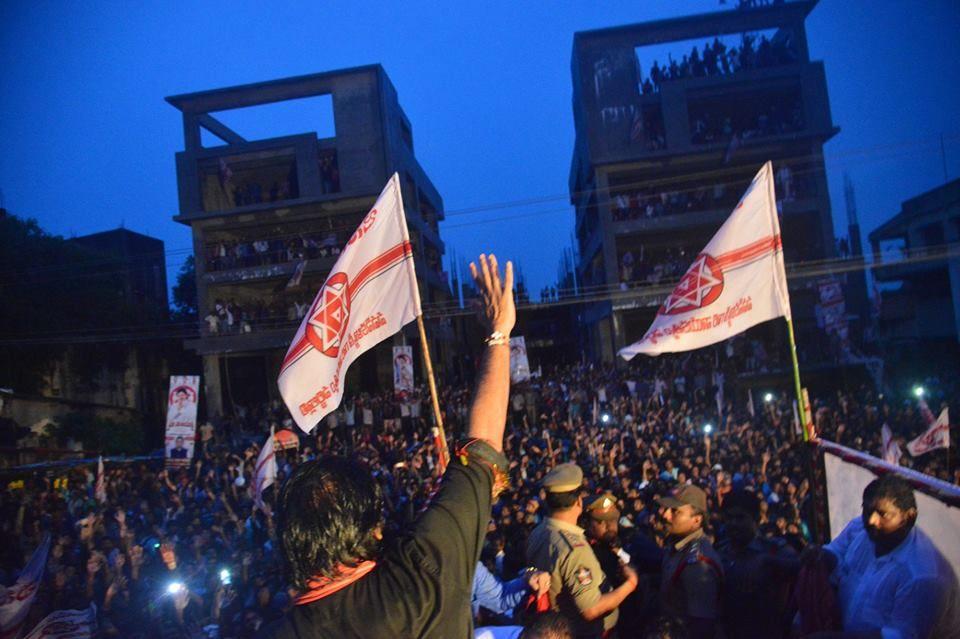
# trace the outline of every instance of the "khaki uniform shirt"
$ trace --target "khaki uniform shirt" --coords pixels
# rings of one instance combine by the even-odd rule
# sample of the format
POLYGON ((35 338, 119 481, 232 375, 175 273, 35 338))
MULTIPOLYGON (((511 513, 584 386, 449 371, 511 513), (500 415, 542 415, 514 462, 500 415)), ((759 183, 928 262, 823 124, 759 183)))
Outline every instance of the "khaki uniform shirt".
POLYGON ((611 590, 605 575, 581 528, 552 518, 546 518, 531 533, 527 543, 527 562, 540 570, 548 572, 551 577, 550 601, 552 608, 574 622, 577 637, 598 637, 616 624, 619 611, 615 610, 592 622, 587 622, 580 612, 597 604, 602 594, 611 590))

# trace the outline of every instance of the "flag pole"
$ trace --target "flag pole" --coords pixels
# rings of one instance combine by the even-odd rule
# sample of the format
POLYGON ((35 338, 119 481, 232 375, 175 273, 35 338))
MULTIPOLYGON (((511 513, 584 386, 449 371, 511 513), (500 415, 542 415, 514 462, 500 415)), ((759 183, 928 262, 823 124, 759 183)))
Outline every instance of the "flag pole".
MULTIPOLYGON (((415 272, 415 264, 411 259, 411 266, 409 270, 412 282, 412 289, 416 296, 416 317, 423 359, 429 387, 433 412, 440 439, 440 449, 438 453, 441 462, 437 469, 444 467, 449 461, 449 457, 442 418, 437 393, 435 379, 421 310, 419 286, 415 272)), ((394 182, 396 196, 399 206, 400 217, 399 222, 404 242, 408 245, 412 257, 412 246, 407 228, 401 188, 398 173, 395 172, 390 179, 394 182)))
POLYGON ((441 462, 438 466, 438 469, 446 465, 449 461, 449 457, 442 418, 437 393, 435 380, 422 314, 417 316, 417 323, 426 373, 431 397, 431 401, 436 425, 438 429, 441 447, 438 453, 441 462))
POLYGON ((791 316, 786 318, 788 333, 789 345, 792 362, 794 383, 797 400, 798 411, 801 423, 803 438, 804 442, 809 441, 808 423, 806 413, 806 408, 803 399, 802 392, 793 326, 791 316))

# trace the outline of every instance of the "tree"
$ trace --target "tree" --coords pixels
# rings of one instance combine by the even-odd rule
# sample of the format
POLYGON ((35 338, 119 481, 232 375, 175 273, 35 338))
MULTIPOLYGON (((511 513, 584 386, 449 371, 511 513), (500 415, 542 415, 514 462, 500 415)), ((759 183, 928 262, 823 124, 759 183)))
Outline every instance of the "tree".
POLYGON ((198 313, 198 303, 196 283, 194 255, 190 255, 186 259, 180 269, 175 286, 173 288, 174 321, 192 321, 197 319, 198 313))

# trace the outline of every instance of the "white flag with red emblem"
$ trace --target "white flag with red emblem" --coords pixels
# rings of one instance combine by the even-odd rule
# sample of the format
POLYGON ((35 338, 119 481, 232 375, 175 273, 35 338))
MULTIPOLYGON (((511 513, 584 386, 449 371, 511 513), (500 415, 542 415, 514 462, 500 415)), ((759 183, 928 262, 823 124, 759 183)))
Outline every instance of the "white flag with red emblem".
POLYGON ((267 487, 275 483, 277 471, 275 452, 274 429, 271 425, 269 436, 262 447, 257 459, 254 473, 255 505, 259 507, 263 507, 263 501, 262 496, 267 487))
POLYGON ((44 573, 51 542, 49 532, 43 539, 13 585, 9 587, 0 586, 0 639, 12 639, 19 635, 20 630, 28 614, 34 599, 39 589, 44 573))
POLYGON ((358 356, 392 335, 421 314, 412 250, 407 229, 398 176, 394 174, 369 212, 351 237, 303 320, 283 361, 278 381, 280 392, 297 425, 306 432, 310 432, 323 417, 337 408, 342 398, 344 376, 349 366, 358 356))
POLYGON ((102 456, 98 457, 98 468, 95 486, 95 497, 98 502, 103 503, 107 501, 104 466, 102 456))
MULTIPOLYGON (((911 456, 916 457, 936 449, 945 448, 949 448, 950 444, 949 419, 948 409, 944 408, 937 419, 929 427, 925 432, 918 437, 907 444, 907 449, 911 456)), ((927 408, 924 403, 923 408, 927 408)))
POLYGON ((731 215, 698 256, 658 311, 653 323, 641 340, 620 350, 619 355, 628 360, 640 353, 651 355, 697 349, 726 339, 762 322, 782 316, 790 319, 790 310, 771 162, 767 162, 757 174, 731 215))
POLYGON ((92 602, 86 610, 61 610, 53 612, 43 619, 24 639, 89 639, 95 635, 97 630, 96 605, 92 602))

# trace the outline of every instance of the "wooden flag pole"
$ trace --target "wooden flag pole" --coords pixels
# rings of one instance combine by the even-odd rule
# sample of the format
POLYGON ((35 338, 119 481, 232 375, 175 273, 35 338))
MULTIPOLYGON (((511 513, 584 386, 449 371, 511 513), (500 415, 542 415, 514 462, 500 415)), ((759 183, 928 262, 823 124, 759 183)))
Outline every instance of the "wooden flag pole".
POLYGON ((422 314, 417 316, 417 323, 426 373, 431 397, 431 401, 435 420, 438 430, 441 443, 441 447, 438 453, 441 459, 440 467, 445 466, 449 461, 449 457, 442 418, 437 393, 433 369, 422 314))
POLYGON ((798 361, 792 319, 793 318, 785 318, 787 323, 789 344, 792 361, 794 382, 797 399, 798 412, 801 422, 803 438, 804 442, 809 441, 808 423, 806 413, 806 408, 803 400, 798 361))
MULTIPOLYGON (((449 455, 436 387, 435 379, 420 304, 419 284, 416 278, 415 267, 411 258, 411 266, 409 270, 412 288, 416 296, 416 317, 422 352, 431 398, 432 406, 435 420, 441 442, 438 453, 442 463, 438 465, 438 471, 449 462, 449 455)), ((398 220, 404 242, 409 248, 412 259, 413 249, 406 224, 405 210, 403 206, 402 191, 399 181, 399 175, 395 172, 391 177, 395 190, 400 215, 398 220)))

